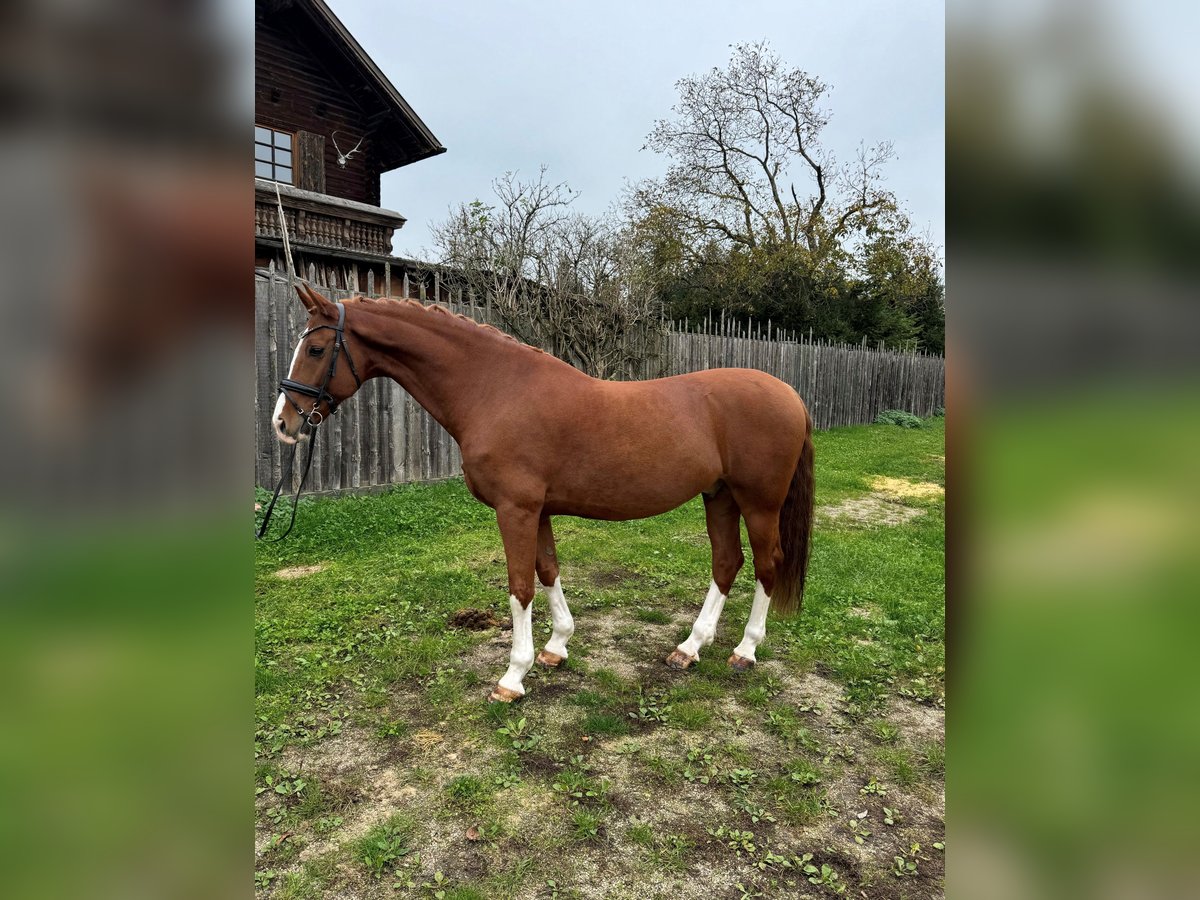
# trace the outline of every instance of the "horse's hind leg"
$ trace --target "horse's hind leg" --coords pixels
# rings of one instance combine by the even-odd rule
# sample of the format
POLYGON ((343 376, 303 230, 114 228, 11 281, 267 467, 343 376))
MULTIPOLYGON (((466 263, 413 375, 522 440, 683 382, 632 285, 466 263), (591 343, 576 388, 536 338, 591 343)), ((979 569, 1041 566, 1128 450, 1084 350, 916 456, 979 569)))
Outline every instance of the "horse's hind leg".
POLYGON ((739 509, 729 489, 723 486, 714 496, 705 496, 706 524, 712 547, 713 559, 712 567, 713 579, 702 609, 695 622, 690 636, 667 657, 667 664, 674 668, 685 668, 698 659, 700 648, 712 643, 720 615, 731 586, 744 561, 742 550, 739 523, 739 509))
POLYGON ((728 662, 731 667, 740 670, 746 670, 756 664, 756 648, 764 639, 771 592, 774 586, 776 567, 782 560, 779 533, 779 509, 764 509, 760 508, 746 512, 745 516, 752 549, 756 580, 756 589, 748 622, 741 642, 735 649, 728 662))
POLYGON ((563 593, 553 533, 549 516, 540 519, 537 542, 536 567, 537 576, 545 588, 552 618, 553 632, 543 651, 537 655, 537 662, 547 667, 556 667, 568 657, 567 642, 574 632, 574 623, 563 593))

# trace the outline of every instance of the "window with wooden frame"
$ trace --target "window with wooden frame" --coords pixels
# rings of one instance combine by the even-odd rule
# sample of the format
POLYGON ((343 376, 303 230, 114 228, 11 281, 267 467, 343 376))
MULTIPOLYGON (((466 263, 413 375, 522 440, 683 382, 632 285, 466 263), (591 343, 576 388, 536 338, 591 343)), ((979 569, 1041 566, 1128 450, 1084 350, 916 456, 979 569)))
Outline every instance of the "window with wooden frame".
POLYGON ((255 176, 288 184, 294 184, 293 145, 293 134, 255 125, 255 176))

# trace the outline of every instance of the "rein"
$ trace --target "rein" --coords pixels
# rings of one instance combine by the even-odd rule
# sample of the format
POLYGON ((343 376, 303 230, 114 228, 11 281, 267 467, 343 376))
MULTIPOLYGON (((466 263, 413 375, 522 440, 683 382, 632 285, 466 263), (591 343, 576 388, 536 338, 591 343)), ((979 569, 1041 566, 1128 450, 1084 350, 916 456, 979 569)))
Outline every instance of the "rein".
MULTIPOLYGON (((280 391, 301 417, 310 435, 309 447, 301 479, 293 498, 289 524, 282 534, 267 541, 275 542, 287 537, 294 526, 299 498, 307 481, 317 442, 317 427, 327 418, 317 410, 323 401, 327 403, 328 415, 334 415, 338 404, 328 392, 328 387, 335 375, 339 356, 343 353, 358 388, 362 383, 344 339, 345 306, 337 301, 338 316, 337 325, 319 325, 302 333, 298 340, 298 344, 311 334, 322 329, 335 330, 335 337, 330 362, 322 385, 318 387, 286 378, 279 381, 280 391), (307 412, 292 397, 291 392, 314 398, 312 409, 307 412)), ((266 508, 263 519, 255 534, 256 540, 263 540, 277 502, 285 484, 292 476, 298 441, 291 448, 270 502, 266 508)))

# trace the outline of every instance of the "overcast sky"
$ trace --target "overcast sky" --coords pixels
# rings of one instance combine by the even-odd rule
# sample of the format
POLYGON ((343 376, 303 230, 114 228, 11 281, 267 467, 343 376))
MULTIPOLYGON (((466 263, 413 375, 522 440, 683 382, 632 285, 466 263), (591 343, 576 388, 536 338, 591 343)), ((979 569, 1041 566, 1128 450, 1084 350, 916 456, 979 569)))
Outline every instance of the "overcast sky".
POLYGON ((603 213, 620 195, 625 182, 663 173, 667 160, 641 148, 655 120, 669 115, 678 78, 728 63, 731 43, 766 39, 785 61, 823 79, 831 88, 826 102, 833 115, 824 143, 841 158, 851 158, 860 142, 893 141, 899 158, 887 169, 887 183, 906 205, 916 227, 944 247, 944 4, 927 0, 841 0, 837 2, 724 2, 665 0, 566 2, 519 0, 413 3, 390 0, 328 0, 332 8, 444 145, 447 153, 383 175, 381 203, 409 218, 393 243, 399 256, 420 256, 430 244, 429 223, 444 218, 450 204, 491 197, 491 180, 510 169, 532 177, 545 162, 554 181, 565 181, 581 192, 575 206, 585 213, 603 213))

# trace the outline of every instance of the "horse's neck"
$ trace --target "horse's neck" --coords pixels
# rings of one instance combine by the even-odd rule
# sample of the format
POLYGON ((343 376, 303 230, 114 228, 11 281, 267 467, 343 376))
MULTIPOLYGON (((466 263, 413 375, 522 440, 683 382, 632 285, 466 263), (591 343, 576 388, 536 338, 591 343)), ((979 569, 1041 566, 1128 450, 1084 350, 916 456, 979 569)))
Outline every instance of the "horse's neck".
POLYGON ((356 336, 371 349, 372 375, 382 375, 394 379, 453 436, 461 441, 463 431, 469 427, 475 412, 496 382, 508 370, 516 370, 521 362, 515 358, 526 351, 518 344, 504 340, 469 322, 416 306, 407 306, 371 316, 370 329, 356 336))

